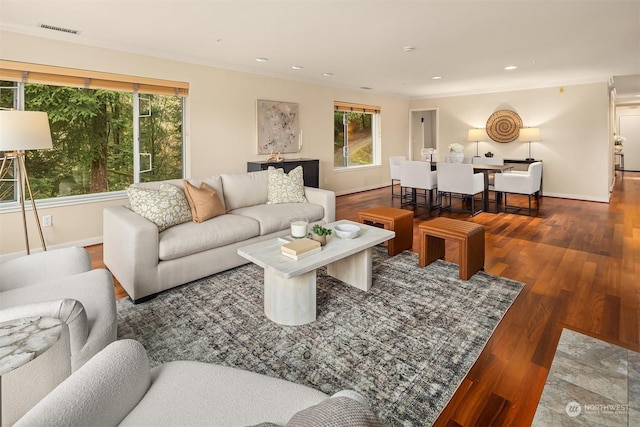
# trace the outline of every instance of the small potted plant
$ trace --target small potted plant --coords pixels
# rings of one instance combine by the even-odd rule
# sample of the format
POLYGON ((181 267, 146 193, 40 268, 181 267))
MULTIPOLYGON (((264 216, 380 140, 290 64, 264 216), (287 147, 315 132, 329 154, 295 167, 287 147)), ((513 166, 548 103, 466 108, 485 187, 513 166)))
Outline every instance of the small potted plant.
POLYGON ((328 236, 332 234, 332 230, 330 228, 326 228, 319 224, 312 225, 311 236, 312 239, 320 242, 321 246, 327 245, 326 244, 327 235, 328 236))

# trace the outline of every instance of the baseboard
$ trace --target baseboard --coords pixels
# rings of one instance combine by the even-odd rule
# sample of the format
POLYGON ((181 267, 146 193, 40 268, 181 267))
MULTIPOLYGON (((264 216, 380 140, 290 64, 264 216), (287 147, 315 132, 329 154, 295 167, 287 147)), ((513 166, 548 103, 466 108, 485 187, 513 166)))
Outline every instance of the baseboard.
POLYGON ((585 201, 600 202, 607 203, 611 202, 609 197, 598 197, 582 195, 567 194, 557 193, 552 193, 544 192, 543 197, 551 197, 569 199, 585 201))
MULTIPOLYGON (((82 247, 98 244, 100 244, 104 241, 102 236, 97 236, 97 237, 70 242, 65 243, 56 245, 47 245, 47 250, 52 250, 75 246, 82 247)), ((1 255, 0 256, 0 263, 3 262, 26 255, 26 249, 25 251, 17 252, 1 255)), ((42 248, 36 248, 30 251, 33 253, 42 252, 42 248)))
POLYGON ((338 196, 350 194, 377 189, 388 187, 391 185, 379 184, 375 185, 353 189, 342 191, 335 191, 336 196, 338 196))

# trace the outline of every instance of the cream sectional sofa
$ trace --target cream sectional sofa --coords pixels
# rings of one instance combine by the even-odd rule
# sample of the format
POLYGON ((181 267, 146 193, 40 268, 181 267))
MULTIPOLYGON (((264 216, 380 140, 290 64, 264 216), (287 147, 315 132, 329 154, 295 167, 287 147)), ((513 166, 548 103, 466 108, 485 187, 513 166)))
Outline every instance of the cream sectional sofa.
MULTIPOLYGON (((163 291, 249 262, 236 254, 239 247, 288 234, 290 220, 294 218, 306 218, 312 223, 327 223, 335 220, 335 194, 331 191, 304 186, 304 192, 308 203, 267 204, 269 171, 261 171, 238 174, 223 174, 202 178, 192 178, 188 181, 197 187, 204 182, 219 195, 225 206, 226 213, 198 224, 190 221, 159 231, 157 225, 134 212, 128 206, 118 206, 106 208, 103 216, 104 262, 134 302, 141 302, 163 291)), ((144 188, 159 188, 160 182, 136 184, 144 188)), ((163 181, 183 188, 182 180, 163 181)))
POLYGON ((330 396, 312 388, 280 379, 231 367, 194 361, 172 361, 150 369, 147 354, 139 341, 121 340, 111 344, 46 396, 20 419, 14 426, 46 426, 50 427, 87 426, 247 426, 269 427, 283 425, 294 427, 328 426, 382 427, 382 423, 362 396, 353 390, 342 390, 330 396))

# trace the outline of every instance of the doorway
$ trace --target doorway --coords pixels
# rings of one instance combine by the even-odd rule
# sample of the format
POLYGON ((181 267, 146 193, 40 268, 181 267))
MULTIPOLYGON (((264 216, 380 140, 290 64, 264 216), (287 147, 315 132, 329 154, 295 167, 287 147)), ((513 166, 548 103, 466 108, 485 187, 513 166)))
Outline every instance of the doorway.
POLYGON ((421 160, 421 152, 422 148, 437 148, 437 108, 431 108, 433 109, 415 110, 410 110, 410 145, 409 150, 410 156, 410 160, 421 160))

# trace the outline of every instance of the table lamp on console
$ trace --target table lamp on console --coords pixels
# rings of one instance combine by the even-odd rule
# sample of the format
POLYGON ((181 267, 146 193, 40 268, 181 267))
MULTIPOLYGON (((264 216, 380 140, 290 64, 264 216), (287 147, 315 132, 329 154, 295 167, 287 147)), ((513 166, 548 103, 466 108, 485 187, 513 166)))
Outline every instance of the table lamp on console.
POLYGON ((542 140, 539 128, 530 127, 528 128, 521 128, 519 132, 519 140, 522 142, 528 142, 528 157, 525 159, 528 161, 532 161, 536 160, 531 156, 531 142, 538 142, 542 140))
POLYGON ((479 142, 483 140, 485 140, 486 134, 486 132, 484 128, 473 128, 468 130, 468 142, 475 142, 476 144, 476 156, 474 157, 479 157, 479 142))

